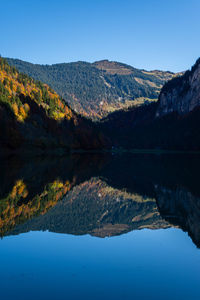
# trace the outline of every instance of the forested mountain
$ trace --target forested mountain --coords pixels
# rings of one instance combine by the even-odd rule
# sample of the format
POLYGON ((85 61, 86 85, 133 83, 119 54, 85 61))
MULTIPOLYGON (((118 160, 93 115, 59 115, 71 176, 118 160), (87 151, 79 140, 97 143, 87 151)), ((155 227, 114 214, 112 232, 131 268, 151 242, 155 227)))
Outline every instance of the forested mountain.
POLYGON ((119 109, 123 109, 132 106, 136 106, 157 100, 160 90, 165 82, 176 75, 171 72, 139 70, 128 65, 116 62, 105 60, 92 63, 83 62, 65 63, 50 65, 42 65, 29 63, 21 60, 6 58, 9 64, 16 67, 20 72, 25 73, 35 79, 47 84, 66 100, 70 107, 80 114, 94 119, 98 119, 104 117, 109 113, 119 109))
POLYGON ((33 149, 44 150, 46 151, 50 149, 62 148, 66 151, 72 149, 100 149, 104 143, 104 138, 91 121, 80 116, 71 109, 60 96, 47 85, 33 79, 24 74, 19 73, 15 68, 8 65, 5 59, 0 58, 0 153, 4 149, 13 151, 21 149, 22 153, 26 148, 33 152, 33 149))

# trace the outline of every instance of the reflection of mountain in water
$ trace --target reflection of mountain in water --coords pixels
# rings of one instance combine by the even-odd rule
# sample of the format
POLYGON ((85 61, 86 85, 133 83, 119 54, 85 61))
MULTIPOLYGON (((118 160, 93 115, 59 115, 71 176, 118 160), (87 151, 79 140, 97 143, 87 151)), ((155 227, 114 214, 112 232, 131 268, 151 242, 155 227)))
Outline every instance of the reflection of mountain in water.
POLYGON ((107 235, 115 235, 135 229, 146 228, 158 228, 166 227, 167 223, 162 220, 158 211, 155 199, 143 197, 138 194, 129 193, 125 191, 118 190, 108 186, 105 182, 98 178, 93 178, 77 186, 64 197, 65 198, 55 206, 46 214, 30 221, 23 226, 20 226, 20 230, 17 228, 15 232, 21 231, 40 230, 48 230, 61 233, 82 234, 90 233, 90 234, 103 237, 107 235))
POLYGON ((61 233, 82 234, 89 234, 102 237, 116 235, 136 229, 149 228, 153 229, 164 228, 171 226, 177 226, 188 232, 197 246, 200 246, 200 190, 197 176, 200 165, 200 157, 181 155, 177 156, 133 155, 113 156, 107 155, 73 155, 72 157, 53 159, 37 159, 27 163, 18 159, 3 166, 3 171, 1 175, 0 226, 2 234, 16 234, 33 230, 48 230, 61 233))

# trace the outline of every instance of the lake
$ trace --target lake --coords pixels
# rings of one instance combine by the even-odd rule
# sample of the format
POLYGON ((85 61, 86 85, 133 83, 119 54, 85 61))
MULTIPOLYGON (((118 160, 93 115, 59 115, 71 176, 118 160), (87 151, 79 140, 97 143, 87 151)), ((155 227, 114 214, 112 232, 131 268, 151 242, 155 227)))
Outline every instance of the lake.
POLYGON ((50 156, 25 158, 17 156, 1 159, 0 184, 0 253, 1 260, 0 277, 1 300, 14 299, 158 299, 180 299, 195 300, 200 298, 200 186, 199 182, 200 156, 193 154, 167 154, 163 155, 145 154, 126 154, 120 155, 104 154, 75 154, 64 157, 50 156))

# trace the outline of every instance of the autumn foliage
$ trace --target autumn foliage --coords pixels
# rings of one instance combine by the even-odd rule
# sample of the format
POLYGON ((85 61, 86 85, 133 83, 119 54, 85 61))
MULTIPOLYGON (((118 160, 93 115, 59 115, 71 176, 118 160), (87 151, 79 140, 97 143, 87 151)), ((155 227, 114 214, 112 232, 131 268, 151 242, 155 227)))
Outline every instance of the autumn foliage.
POLYGON ((15 183, 11 191, 6 198, 0 200, 0 233, 2 236, 17 225, 23 223, 27 220, 31 219, 32 217, 44 214, 51 208, 56 205, 57 202, 62 199, 65 194, 70 190, 72 186, 69 181, 63 182, 56 180, 50 184, 46 185, 42 193, 29 197, 28 189, 26 185, 22 179, 18 179, 15 183))
POLYGON ((8 65, 5 59, 0 57, 0 101, 5 102, 9 105, 12 110, 18 121, 23 122, 28 116, 30 108, 28 103, 22 103, 19 96, 21 95, 28 96, 40 106, 44 108, 46 112, 49 117, 59 121, 65 119, 70 120, 72 116, 72 111, 66 104, 59 96, 56 92, 52 90, 49 86, 38 81, 35 81, 31 78, 24 74, 18 72, 15 68, 8 65))

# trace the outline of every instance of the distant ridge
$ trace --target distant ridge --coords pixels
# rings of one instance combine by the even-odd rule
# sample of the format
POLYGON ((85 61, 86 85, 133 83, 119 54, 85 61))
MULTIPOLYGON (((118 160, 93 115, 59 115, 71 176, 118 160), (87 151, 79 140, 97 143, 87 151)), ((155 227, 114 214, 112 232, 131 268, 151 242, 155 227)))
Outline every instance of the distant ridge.
POLYGON ((153 101, 157 101, 159 93, 164 83, 176 75, 172 72, 158 71, 148 71, 137 69, 131 66, 122 63, 106 60, 97 61, 93 63, 79 61, 70 63, 62 63, 50 65, 42 65, 29 63, 18 59, 6 58, 9 64, 16 67, 19 71, 28 75, 35 79, 47 84, 52 88, 78 113, 87 117, 98 120, 112 112, 121 109, 126 109, 133 106, 138 106, 145 103, 147 104, 153 101))

